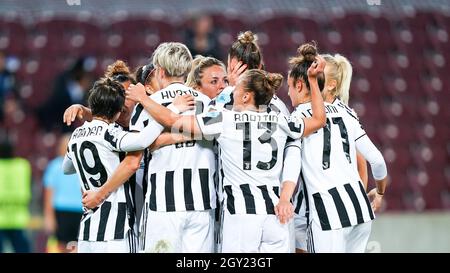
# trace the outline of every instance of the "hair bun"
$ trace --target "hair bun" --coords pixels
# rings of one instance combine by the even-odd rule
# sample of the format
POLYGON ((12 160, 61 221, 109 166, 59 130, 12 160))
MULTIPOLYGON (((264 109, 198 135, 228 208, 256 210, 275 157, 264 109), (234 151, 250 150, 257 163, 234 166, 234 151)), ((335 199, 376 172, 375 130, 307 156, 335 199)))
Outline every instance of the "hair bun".
POLYGON ((272 94, 276 94, 274 93, 281 87, 283 79, 283 77, 281 74, 275 73, 270 73, 266 72, 265 75, 264 86, 268 89, 272 91, 272 94))
POLYGON ((257 36, 251 31, 246 31, 242 33, 242 31, 238 36, 238 41, 244 44, 253 43, 257 41, 257 36))
POLYGON ((313 42, 306 43, 301 45, 297 50, 298 55, 294 57, 290 58, 289 63, 293 66, 299 65, 305 63, 311 63, 315 61, 315 58, 318 54, 317 45, 315 41, 311 41, 313 42))
POLYGON ((304 60, 309 62, 313 62, 318 53, 317 48, 316 42, 315 41, 311 41, 313 42, 303 44, 299 47, 297 51, 299 55, 303 57, 304 60))
POLYGON ((108 65, 105 75, 107 77, 112 77, 116 75, 123 74, 127 75, 130 74, 130 71, 128 67, 125 62, 121 60, 118 60, 113 63, 114 64, 108 65))

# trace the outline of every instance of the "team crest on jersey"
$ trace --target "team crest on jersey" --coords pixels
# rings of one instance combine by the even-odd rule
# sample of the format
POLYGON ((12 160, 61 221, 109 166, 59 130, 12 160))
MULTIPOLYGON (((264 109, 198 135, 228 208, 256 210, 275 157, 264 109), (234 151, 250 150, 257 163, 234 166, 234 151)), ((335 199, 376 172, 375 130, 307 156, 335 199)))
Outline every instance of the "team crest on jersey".
POLYGON ((117 135, 120 130, 119 128, 108 128, 110 129, 106 131, 104 136, 105 140, 109 142, 112 146, 117 148, 117 142, 118 140, 117 135))

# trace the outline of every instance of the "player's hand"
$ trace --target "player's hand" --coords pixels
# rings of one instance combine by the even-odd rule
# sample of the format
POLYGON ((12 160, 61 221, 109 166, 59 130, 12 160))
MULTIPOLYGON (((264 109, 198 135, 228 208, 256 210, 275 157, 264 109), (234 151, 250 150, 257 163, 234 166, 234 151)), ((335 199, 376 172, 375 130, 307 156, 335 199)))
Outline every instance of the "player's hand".
POLYGON ((68 126, 70 126, 75 120, 75 118, 77 118, 81 120, 83 120, 84 115, 84 110, 82 105, 80 104, 74 104, 72 105, 66 109, 63 115, 63 122, 68 126))
POLYGON ((231 64, 230 60, 228 60, 227 73, 229 84, 231 86, 236 86, 239 77, 247 68, 247 64, 242 64, 244 63, 240 61, 236 63, 237 64, 232 67, 231 68, 231 64))
POLYGON ((275 207, 275 213, 279 219, 280 223, 283 224, 288 223, 289 221, 293 216, 294 210, 293 206, 290 201, 286 201, 280 200, 278 204, 275 207))
POLYGON ((326 61, 325 60, 321 55, 317 55, 315 58, 315 60, 311 65, 307 71, 308 78, 316 78, 319 74, 324 72, 324 69, 326 65, 326 61))
POLYGON ((181 96, 176 96, 172 103, 178 109, 180 113, 190 110, 194 109, 195 103, 194 97, 192 95, 188 94, 181 96))
POLYGON ((88 190, 83 193, 82 203, 84 207, 89 208, 87 209, 92 209, 99 206, 106 198, 101 192, 102 191, 96 191, 88 190))
POLYGON ((372 209, 374 212, 378 211, 381 207, 383 199, 383 195, 378 194, 376 188, 373 188, 368 194, 369 200, 371 201, 371 205, 372 209))
POLYGON ((125 93, 127 98, 137 102, 140 103, 145 99, 148 97, 144 85, 143 85, 140 83, 139 83, 135 85, 134 84, 130 84, 130 85, 126 91, 125 93))

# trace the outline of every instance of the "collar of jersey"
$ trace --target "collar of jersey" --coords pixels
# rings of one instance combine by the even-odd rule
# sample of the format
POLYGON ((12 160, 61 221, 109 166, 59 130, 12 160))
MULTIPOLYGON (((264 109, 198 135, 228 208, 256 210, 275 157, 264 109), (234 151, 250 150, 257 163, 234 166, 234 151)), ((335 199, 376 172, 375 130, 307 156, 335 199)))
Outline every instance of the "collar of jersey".
POLYGON ((183 82, 173 81, 175 82, 171 82, 167 87, 174 84, 179 84, 184 85, 184 83, 183 82))

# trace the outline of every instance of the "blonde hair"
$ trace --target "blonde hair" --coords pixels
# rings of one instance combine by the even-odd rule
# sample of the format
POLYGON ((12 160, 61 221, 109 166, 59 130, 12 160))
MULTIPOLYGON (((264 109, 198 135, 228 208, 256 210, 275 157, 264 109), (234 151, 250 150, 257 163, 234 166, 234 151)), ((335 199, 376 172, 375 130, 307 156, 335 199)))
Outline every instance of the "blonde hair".
POLYGON ((205 69, 216 65, 222 67, 226 72, 226 68, 224 64, 219 60, 215 58, 211 57, 205 57, 201 55, 196 55, 196 56, 192 63, 192 67, 187 77, 186 85, 192 88, 196 88, 201 87, 201 80, 203 76, 203 73, 205 69))
POLYGON ((352 74, 352 67, 348 59, 343 56, 339 54, 335 54, 334 56, 327 54, 323 55, 323 56, 327 63, 327 67, 329 67, 329 73, 325 77, 336 80, 337 84, 335 89, 331 91, 331 95, 338 98, 347 105, 349 101, 349 91, 351 82, 352 74))
POLYGON ((244 83, 243 86, 244 90, 254 93, 255 106, 268 105, 272 98, 275 94, 277 90, 281 87, 283 79, 283 75, 276 73, 270 73, 263 70, 257 69, 251 69, 243 73, 242 79, 244 83))
POLYGON ((152 57, 153 61, 153 65, 156 67, 160 67, 164 69, 168 77, 185 77, 189 72, 191 68, 192 62, 192 56, 188 48, 184 44, 176 42, 161 43, 154 52, 152 57))

